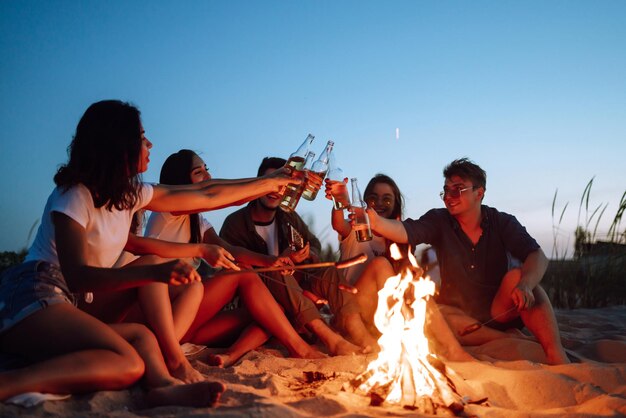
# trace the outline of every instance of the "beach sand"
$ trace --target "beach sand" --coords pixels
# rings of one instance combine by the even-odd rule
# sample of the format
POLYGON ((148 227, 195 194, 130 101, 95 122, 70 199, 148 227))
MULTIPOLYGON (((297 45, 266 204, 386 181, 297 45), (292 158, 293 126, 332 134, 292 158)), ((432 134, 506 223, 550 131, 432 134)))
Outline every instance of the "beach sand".
MULTIPOLYGON (((568 365, 550 366, 539 363, 544 358, 541 348, 536 342, 517 339, 505 339, 467 349, 480 360, 466 363, 446 362, 449 377, 456 385, 457 391, 472 401, 487 397, 484 403, 464 405, 464 416, 495 417, 555 417, 626 416, 626 306, 606 308, 556 311, 565 348, 578 362, 568 365)), ((123 391, 75 395, 66 400, 45 402, 30 408, 0 404, 0 417, 41 417, 49 416, 82 417, 241 417, 335 417, 430 416, 396 406, 369 406, 369 398, 341 389, 360 372, 364 370, 371 356, 366 355, 333 357, 321 360, 306 360, 285 358, 285 350, 270 346, 249 353, 233 367, 220 369, 207 366, 202 360, 209 350, 205 350, 193 356, 192 364, 212 379, 222 382, 228 387, 217 407, 211 408, 166 407, 148 408, 143 404, 142 390, 138 387, 123 391), (321 379, 308 383, 305 372, 318 372, 321 379)), ((438 409, 437 413, 446 416, 452 415, 448 410, 438 409)))

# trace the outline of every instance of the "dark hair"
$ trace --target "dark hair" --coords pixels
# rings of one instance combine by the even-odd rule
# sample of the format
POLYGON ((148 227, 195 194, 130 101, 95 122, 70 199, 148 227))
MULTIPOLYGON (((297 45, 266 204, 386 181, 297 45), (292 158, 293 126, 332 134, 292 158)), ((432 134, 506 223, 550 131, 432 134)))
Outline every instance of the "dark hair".
POLYGON ((383 183, 389 185, 392 189, 394 196, 394 208, 391 214, 392 219, 402 219, 403 215, 404 207, 404 199, 401 193, 399 188, 395 182, 392 178, 386 175, 381 173, 377 173, 369 182, 366 187, 364 191, 364 196, 366 199, 368 195, 372 193, 374 186, 378 183, 383 183))
MULTIPOLYGON (((193 158, 198 154, 188 149, 182 149, 175 153, 170 155, 165 161, 161 169, 160 176, 160 183, 170 185, 182 185, 192 183, 191 174, 193 158)), ((201 242, 200 219, 200 215, 196 213, 188 215, 190 220, 190 243, 197 243, 201 242)))
POLYGON ((467 158, 461 158, 453 161, 444 168, 443 172, 444 178, 449 179, 454 176, 457 176, 465 180, 469 179, 474 187, 481 187, 486 190, 486 172, 479 166, 467 158))
POLYGON ((96 208, 104 206, 110 211, 114 206, 117 210, 130 209, 137 203, 141 178, 138 172, 138 165, 142 141, 140 113, 136 107, 118 100, 105 100, 93 104, 87 109, 77 125, 76 132, 68 149, 69 161, 60 167, 54 177, 55 184, 65 190, 80 183, 87 187, 91 194, 96 208))
POLYGON ((279 157, 265 157, 262 161, 258 169, 257 178, 263 175, 267 169, 278 169, 284 166, 288 162, 284 159, 279 157))

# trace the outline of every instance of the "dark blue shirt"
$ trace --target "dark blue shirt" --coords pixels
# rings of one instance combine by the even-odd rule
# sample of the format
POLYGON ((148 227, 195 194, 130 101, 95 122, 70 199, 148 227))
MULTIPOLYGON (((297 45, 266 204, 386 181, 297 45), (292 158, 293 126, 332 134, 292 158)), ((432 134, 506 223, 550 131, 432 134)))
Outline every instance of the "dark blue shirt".
POLYGON ((442 284, 436 299, 438 303, 459 307, 466 313, 480 321, 490 320, 490 307, 504 275, 509 269, 511 256, 523 262, 530 253, 541 248, 514 216, 483 205, 481 209, 482 218, 481 222, 482 234, 475 246, 461 228, 457 220, 445 209, 432 209, 417 220, 407 219, 403 223, 408 235, 408 242, 413 246, 422 243, 430 244, 435 248, 439 262, 442 284))

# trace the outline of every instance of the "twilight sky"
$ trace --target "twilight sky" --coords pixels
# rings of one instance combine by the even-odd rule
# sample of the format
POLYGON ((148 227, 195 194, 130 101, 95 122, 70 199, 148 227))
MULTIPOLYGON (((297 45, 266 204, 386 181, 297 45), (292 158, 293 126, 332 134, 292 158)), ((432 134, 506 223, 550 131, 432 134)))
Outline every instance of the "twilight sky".
MULTIPOLYGON (((274 1, 28 1, 4 0, 0 2, 0 191, 0 251, 18 250, 30 244, 28 231, 41 215, 57 166, 66 161, 66 150, 81 114, 94 101, 114 98, 130 101, 140 108, 146 133, 154 144, 146 181, 157 181, 162 161, 182 147, 200 151, 215 178, 253 177, 263 156, 289 156, 310 132, 317 136, 313 148, 319 155, 328 139, 334 139, 336 158, 348 177, 357 177, 363 188, 374 173, 385 172, 397 181, 406 198, 406 217, 418 217, 432 207, 441 207, 442 168, 452 160, 466 155, 488 171, 486 204, 515 215, 551 256, 553 249, 552 199, 558 188, 557 215, 570 202, 556 235, 560 254, 572 244, 581 196, 588 181, 594 176, 588 215, 599 205, 608 204, 599 224, 599 236, 606 232, 626 188, 626 2, 622 1, 274 1)), ((297 209, 324 242, 337 242, 329 227, 331 203, 321 196, 314 202, 302 201, 297 209)), ((207 214, 217 230, 232 208, 207 214)), ((579 222, 585 223, 584 207, 579 222)))

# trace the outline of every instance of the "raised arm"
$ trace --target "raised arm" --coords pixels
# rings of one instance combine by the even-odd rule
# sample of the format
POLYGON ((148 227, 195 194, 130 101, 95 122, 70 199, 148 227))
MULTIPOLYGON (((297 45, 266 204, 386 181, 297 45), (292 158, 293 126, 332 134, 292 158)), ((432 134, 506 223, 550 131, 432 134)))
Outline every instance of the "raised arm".
POLYGON ((150 210, 161 212, 176 212, 177 214, 213 210, 233 205, 247 202, 264 195, 282 190, 285 185, 292 183, 300 183, 301 180, 287 175, 285 169, 279 169, 263 177, 246 179, 230 183, 224 182, 213 182, 209 181, 189 186, 178 186, 158 185, 154 186, 154 196, 146 208, 150 210))
POLYGON ((399 244, 408 243, 408 235, 403 223, 401 221, 394 219, 389 219, 379 216, 376 211, 371 208, 367 208, 367 213, 369 217, 371 229, 379 235, 399 244))
POLYGON ((55 232, 56 247, 61 270, 70 290, 76 292, 110 290, 118 290, 141 286, 153 282, 160 282, 172 284, 178 284, 199 281, 200 277, 189 264, 176 260, 163 264, 114 268, 93 267, 88 264, 87 249, 87 239, 85 229, 77 222, 66 215, 58 212, 53 212, 52 215, 55 232))

